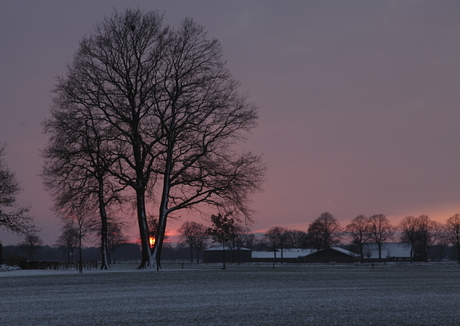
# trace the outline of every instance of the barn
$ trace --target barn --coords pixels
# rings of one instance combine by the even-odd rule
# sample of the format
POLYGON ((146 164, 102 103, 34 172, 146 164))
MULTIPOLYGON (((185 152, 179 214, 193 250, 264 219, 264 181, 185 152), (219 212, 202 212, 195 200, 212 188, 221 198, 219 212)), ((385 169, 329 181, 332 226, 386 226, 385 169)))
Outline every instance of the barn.
POLYGON ((360 257, 358 254, 352 252, 339 247, 331 247, 327 250, 325 249, 315 250, 311 253, 302 257, 299 257, 299 262, 306 263, 317 263, 315 262, 324 263, 334 262, 341 263, 351 263, 359 261, 360 257))

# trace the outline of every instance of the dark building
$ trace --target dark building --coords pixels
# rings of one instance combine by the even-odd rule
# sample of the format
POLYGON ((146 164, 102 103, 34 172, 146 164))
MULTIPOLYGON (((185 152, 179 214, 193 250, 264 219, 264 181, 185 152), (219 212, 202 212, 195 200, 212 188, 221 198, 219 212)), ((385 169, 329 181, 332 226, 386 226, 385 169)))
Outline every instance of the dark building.
POLYGON ((314 262, 325 263, 333 262, 340 263, 351 263, 356 262, 360 260, 360 256, 357 254, 339 247, 332 247, 327 250, 326 249, 322 249, 318 251, 314 251, 310 254, 299 258, 299 262, 304 263, 316 263, 314 262))
POLYGON ((251 250, 246 248, 234 249, 227 247, 223 250, 222 246, 214 247, 203 250, 203 263, 218 263, 223 262, 223 255, 225 251, 225 261, 229 263, 235 263, 250 262, 252 261, 251 254, 251 250))

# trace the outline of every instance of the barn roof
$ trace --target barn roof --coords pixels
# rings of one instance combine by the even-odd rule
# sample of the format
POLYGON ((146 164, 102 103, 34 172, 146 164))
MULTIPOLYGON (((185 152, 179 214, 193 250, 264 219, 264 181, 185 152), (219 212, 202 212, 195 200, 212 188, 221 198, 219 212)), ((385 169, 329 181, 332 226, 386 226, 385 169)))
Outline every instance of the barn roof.
MULTIPOLYGON (((283 258, 297 258, 300 256, 305 256, 310 254, 314 251, 316 250, 312 249, 300 249, 296 248, 294 249, 283 249, 283 258)), ((252 258, 273 258, 274 256, 274 252, 272 251, 253 251, 252 254, 252 258)), ((276 256, 279 258, 281 257, 281 250, 277 250, 276 256)))

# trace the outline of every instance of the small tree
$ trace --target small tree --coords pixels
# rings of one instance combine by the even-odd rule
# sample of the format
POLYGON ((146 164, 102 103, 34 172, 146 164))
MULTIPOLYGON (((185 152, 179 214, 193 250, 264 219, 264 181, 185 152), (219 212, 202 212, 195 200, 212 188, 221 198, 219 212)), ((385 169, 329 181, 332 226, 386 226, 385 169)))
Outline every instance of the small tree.
POLYGON ((191 263, 193 263, 193 256, 194 250, 196 253, 196 263, 199 264, 199 254, 203 247, 208 237, 207 228, 202 224, 192 221, 185 221, 182 225, 178 230, 183 244, 189 247, 190 251, 191 259, 191 263))
POLYGON ((381 252, 383 244, 385 241, 392 238, 396 230, 391 224, 385 215, 381 214, 375 214, 370 217, 370 226, 371 238, 373 242, 377 245, 378 249, 379 256, 378 261, 381 262, 381 252))
POLYGON ((70 264, 74 262, 74 250, 78 247, 79 241, 78 233, 79 233, 74 221, 71 220, 66 222, 62 228, 62 234, 57 240, 55 245, 59 248, 63 250, 67 253, 67 260, 70 264))
POLYGON ((236 226, 234 218, 230 217, 230 212, 225 215, 219 214, 211 216, 212 227, 208 228, 207 233, 212 238, 213 242, 221 243, 223 250, 223 270, 226 270, 225 247, 227 243, 231 238, 232 235, 235 231, 236 226))
POLYGON ((448 218, 448 219, 445 226, 445 233, 444 233, 446 240, 456 246, 457 250, 457 261, 459 265, 460 263, 460 214, 456 214, 448 218))
POLYGON ((109 257, 111 258, 112 263, 115 263, 115 252, 118 247, 123 244, 128 242, 128 241, 127 237, 123 234, 122 229, 122 223, 115 221, 110 221, 109 223, 108 221, 107 232, 107 237, 108 249, 110 253, 109 257))
POLYGON ((407 216, 399 223, 400 237, 400 241, 405 244, 410 246, 410 261, 412 264, 413 260, 415 247, 417 243, 418 239, 418 235, 419 221, 416 217, 412 216, 407 216))
POLYGON ((83 269, 83 258, 82 253, 83 239, 88 236, 91 231, 93 226, 91 216, 87 214, 92 210, 88 208, 74 207, 72 211, 67 214, 62 216, 62 218, 65 224, 69 223, 76 232, 76 236, 78 240, 79 265, 79 273, 82 273, 83 269))
POLYGON ((428 249, 442 239, 442 225, 439 223, 430 219, 427 215, 420 215, 418 219, 417 238, 417 242, 423 250, 424 257, 424 261, 427 262, 428 260, 428 249))
POLYGON ((341 228, 339 223, 331 213, 324 212, 310 225, 309 229, 309 233, 312 232, 311 236, 318 250, 322 247, 326 250, 326 263, 328 260, 328 256, 329 248, 339 243, 341 234, 340 235, 341 228))
POLYGON ((264 238, 268 246, 274 253, 274 259, 276 262, 276 255, 277 249, 281 249, 281 263, 283 260, 283 249, 285 246, 288 239, 286 232, 287 232, 287 229, 282 227, 272 227, 264 233, 264 238))
POLYGON ((286 243, 286 248, 301 248, 305 247, 307 240, 308 237, 306 232, 299 230, 287 230, 286 233, 287 240, 286 243))
POLYGON ((28 257, 29 261, 33 261, 33 255, 36 250, 43 246, 43 242, 38 235, 37 235, 33 233, 29 233, 25 235, 24 241, 18 244, 19 247, 28 254, 28 257))
POLYGON ((352 237, 353 243, 359 247, 360 259, 362 264, 364 261, 364 247, 370 240, 372 236, 371 231, 371 226, 369 218, 363 215, 359 215, 352 220, 351 223, 346 226, 346 232, 352 237))
POLYGON ((320 223, 317 221, 313 221, 309 226, 308 230, 308 234, 307 243, 316 249, 317 249, 317 262, 319 262, 319 250, 323 247, 322 230, 320 223))

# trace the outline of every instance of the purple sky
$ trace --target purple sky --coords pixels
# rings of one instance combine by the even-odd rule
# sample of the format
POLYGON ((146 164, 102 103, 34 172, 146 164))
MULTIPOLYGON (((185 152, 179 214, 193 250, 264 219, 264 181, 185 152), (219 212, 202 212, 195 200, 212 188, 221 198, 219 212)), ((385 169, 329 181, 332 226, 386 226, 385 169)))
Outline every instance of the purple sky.
MULTIPOLYGON (((395 224, 404 216, 426 214, 442 222, 460 210, 460 126, 460 2, 456 1, 244 1, 39 1, 18 1, 0 3, 0 142, 7 142, 7 162, 25 188, 18 199, 20 204, 30 206, 42 239, 52 245, 60 234, 58 222, 50 210, 52 204, 38 176, 43 162, 38 152, 47 144, 40 123, 48 117, 55 77, 66 73, 66 63, 70 62, 81 38, 91 30, 97 21, 111 15, 114 7, 121 12, 128 6, 164 12, 166 23, 177 26, 182 18, 190 16, 206 27, 209 35, 220 40, 230 71, 241 83, 241 92, 248 92, 260 109, 259 127, 254 130, 244 148, 262 154, 269 168, 263 192, 254 196, 253 208, 258 212, 251 230, 260 231, 275 225, 306 230, 310 222, 325 211, 330 211, 344 226, 356 215, 387 214, 395 224)), ((19 243, 20 237, 0 231, 0 239, 4 245, 19 243)), ((183 221, 168 224, 171 231, 177 229, 183 221)))

